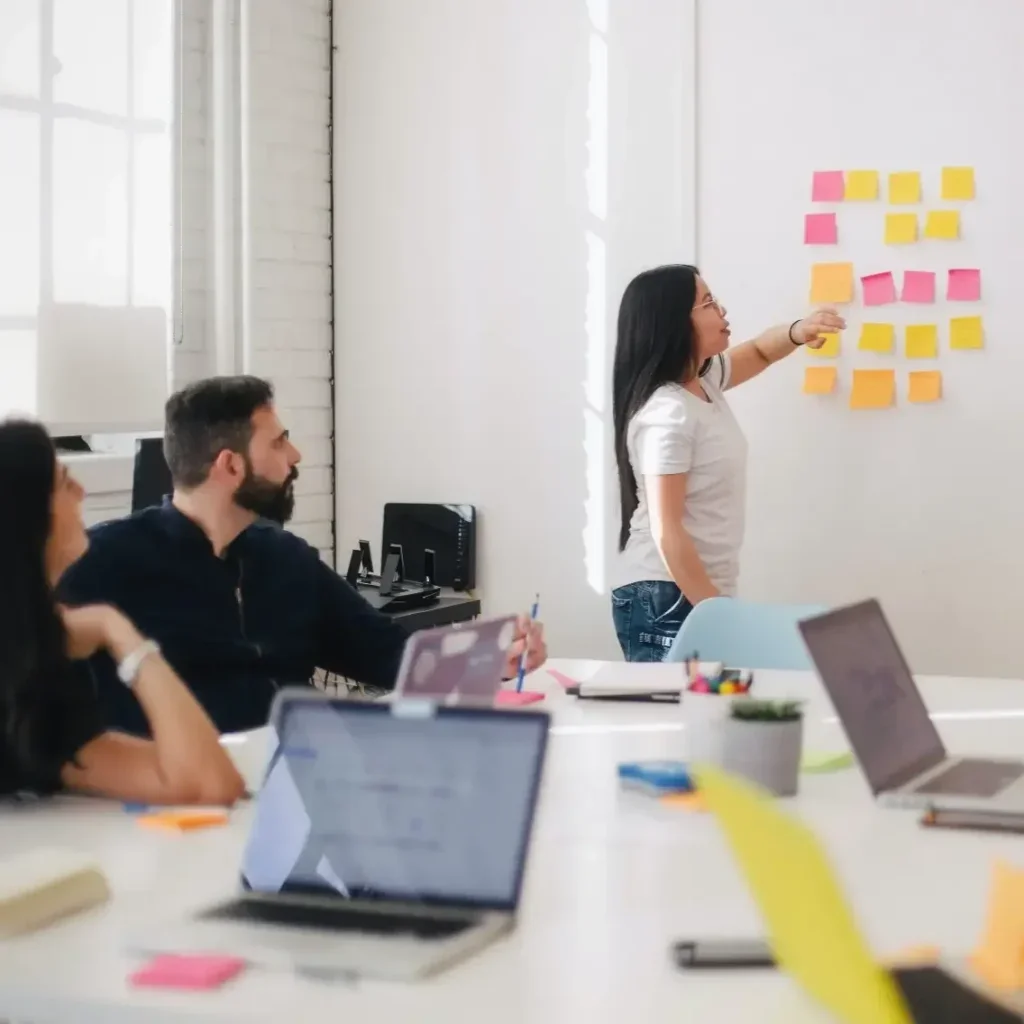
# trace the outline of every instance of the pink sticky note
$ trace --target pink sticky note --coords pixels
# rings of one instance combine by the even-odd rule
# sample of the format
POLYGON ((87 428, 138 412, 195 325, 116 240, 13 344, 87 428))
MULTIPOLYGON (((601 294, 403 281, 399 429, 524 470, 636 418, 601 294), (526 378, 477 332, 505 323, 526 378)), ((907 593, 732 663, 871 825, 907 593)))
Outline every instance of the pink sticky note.
POLYGON ((515 707, 529 705, 544 700, 545 694, 538 691, 499 690, 496 695, 495 706, 504 706, 515 707))
POLYGON ((892 272, 884 272, 865 276, 861 278, 865 306, 875 306, 896 302, 896 292, 892 272))
POLYGON ((159 955, 129 977, 131 984, 138 987, 155 987, 197 990, 209 990, 219 987, 242 971, 246 961, 236 957, 215 955, 159 955))
POLYGON ((566 689, 578 686, 580 682, 555 669, 548 668, 546 670, 551 677, 561 686, 566 689))
POLYGON ((981 297, 981 275, 979 269, 950 269, 948 276, 947 299, 954 301, 979 301, 981 297))
POLYGON ((812 188, 812 202, 839 202, 843 200, 845 192, 844 177, 843 171, 817 171, 813 173, 812 188))
POLYGON ((917 303, 933 303, 935 299, 935 273, 923 271, 908 271, 904 272, 903 286, 901 296, 902 302, 917 303))
POLYGON ((804 243, 810 245, 833 245, 837 243, 837 228, 836 217, 834 213, 813 213, 805 215, 805 230, 804 243))

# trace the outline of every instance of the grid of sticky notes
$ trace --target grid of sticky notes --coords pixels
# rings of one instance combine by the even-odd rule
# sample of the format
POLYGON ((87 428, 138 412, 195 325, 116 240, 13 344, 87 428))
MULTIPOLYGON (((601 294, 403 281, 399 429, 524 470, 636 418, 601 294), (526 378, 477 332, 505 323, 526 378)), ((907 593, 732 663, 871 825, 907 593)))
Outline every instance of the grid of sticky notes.
MULTIPOLYGON (((916 366, 907 372, 904 395, 912 405, 939 402, 943 394, 943 370, 929 364, 939 360, 944 346, 953 352, 983 349, 984 329, 981 314, 953 315, 940 327, 938 317, 914 316, 917 322, 899 325, 885 314, 885 307, 907 304, 916 308, 936 304, 937 296, 949 303, 980 303, 982 296, 981 269, 953 266, 947 256, 943 269, 873 270, 857 275, 853 260, 825 260, 813 262, 810 272, 810 301, 816 305, 855 305, 859 303, 866 310, 855 336, 856 352, 872 362, 902 355, 916 366)), ((942 167, 935 196, 930 196, 920 170, 895 170, 884 176, 877 170, 825 170, 812 173, 811 203, 838 205, 839 209, 808 212, 803 220, 805 246, 842 246, 840 210, 846 204, 888 203, 879 223, 885 246, 924 245, 922 264, 944 257, 948 250, 944 245, 962 239, 962 204, 975 200, 975 172, 971 166, 942 167)), ((848 402, 851 409, 894 408, 899 399, 897 368, 857 364, 852 370, 848 402)), ((807 351, 816 361, 804 369, 803 393, 818 396, 834 395, 840 388, 839 366, 818 361, 839 359, 842 347, 841 335, 830 333, 819 347, 807 351)), ((863 216, 863 210, 845 209, 841 217, 863 216)))

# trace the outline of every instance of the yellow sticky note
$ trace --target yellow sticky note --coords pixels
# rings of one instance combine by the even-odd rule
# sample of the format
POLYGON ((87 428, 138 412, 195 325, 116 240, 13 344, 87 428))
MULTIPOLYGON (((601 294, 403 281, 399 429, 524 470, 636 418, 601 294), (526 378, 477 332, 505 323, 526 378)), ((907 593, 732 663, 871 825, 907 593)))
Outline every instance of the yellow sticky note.
POLYGON ((941 240, 955 240, 959 238, 960 232, 960 224, 959 211, 953 210, 942 210, 938 211, 930 211, 927 215, 924 234, 926 238, 941 240))
POLYGON ((803 393, 813 395, 822 395, 831 394, 835 388, 837 376, 837 370, 835 366, 810 366, 805 368, 803 388, 803 393))
POLYGON ((845 181, 845 199, 849 201, 868 201, 877 200, 879 193, 879 175, 877 171, 871 170, 855 170, 846 172, 845 181))
POLYGON ((971 965, 986 983, 997 989, 1007 991, 1024 987, 1024 871, 999 860, 994 866, 987 917, 980 942, 970 959, 971 965))
POLYGON ((983 348, 984 340, 982 318, 977 316, 954 318, 950 320, 950 348, 954 350, 970 350, 983 348))
POLYGON ((906 244, 916 242, 918 237, 918 222, 916 213, 888 213, 885 219, 885 244, 906 244))
POLYGON ((938 333, 937 326, 932 324, 925 325, 908 325, 906 329, 905 343, 906 357, 911 358, 936 358, 938 354, 938 333))
POLYGON ((853 300, 853 263, 817 263, 812 266, 810 300, 812 304, 831 303, 847 303, 853 300))
POLYGON ((809 356, 823 358, 834 358, 838 357, 840 350, 840 334, 837 332, 829 332, 822 335, 824 342, 819 348, 804 347, 809 356))
POLYGON ((909 375, 909 383, 908 398, 911 403, 919 404, 937 402, 942 398, 942 375, 940 371, 931 370, 929 371, 912 371, 909 375))
POLYGON ((897 172, 889 174, 889 202, 893 204, 913 204, 921 201, 921 181, 919 172, 897 172))
POLYGON ((712 813, 716 816, 765 921, 775 959, 813 997, 846 1024, 911 1024, 911 1019, 893 980, 874 959, 845 896, 819 842, 805 825, 781 812, 763 792, 714 768, 697 767, 698 787, 712 813))
POLYGON ((891 370, 854 370, 850 402, 850 409, 873 409, 888 408, 894 404, 895 396, 895 372, 891 370))
POLYGON ((885 323, 866 323, 862 325, 858 346, 859 350, 883 353, 888 353, 894 349, 895 329, 893 324, 885 323))
POLYGON ((942 171, 941 186, 941 198, 945 200, 960 201, 974 199, 975 191, 974 170, 970 167, 944 167, 942 171))

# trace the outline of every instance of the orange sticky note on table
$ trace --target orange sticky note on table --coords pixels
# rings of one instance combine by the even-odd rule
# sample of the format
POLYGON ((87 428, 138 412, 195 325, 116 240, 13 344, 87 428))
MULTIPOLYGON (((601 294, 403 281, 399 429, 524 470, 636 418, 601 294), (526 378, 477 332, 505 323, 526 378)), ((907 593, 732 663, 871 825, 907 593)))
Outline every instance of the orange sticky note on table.
POLYGON ((812 266, 811 279, 810 300, 812 304, 827 303, 847 303, 853 300, 853 263, 817 263, 812 266))
POLYGON ((926 220, 924 234, 926 238, 938 240, 957 240, 960 235, 960 223, 959 210, 936 210, 928 212, 926 220))
POLYGON ((953 318, 950 321, 950 348, 954 350, 970 350, 983 348, 984 343, 982 317, 978 316, 953 318))
POLYGON ((934 370, 927 371, 911 371, 909 375, 909 381, 908 398, 911 403, 920 404, 935 402, 940 400, 942 396, 942 375, 940 371, 934 370))
POLYGON ((227 823, 228 819, 227 813, 222 811, 163 811, 141 816, 137 819, 139 824, 145 827, 175 831, 187 831, 223 825, 227 823))
POLYGON ((703 797, 698 791, 687 792, 668 794, 660 798, 661 802, 667 806, 694 812, 707 811, 707 806, 703 797))
POLYGON ((906 326, 905 345, 906 357, 911 358, 936 358, 938 354, 938 333, 937 326, 933 324, 919 324, 906 326))
POLYGON ((975 199, 975 191, 974 171, 972 167, 944 167, 942 171, 941 184, 941 198, 945 200, 958 201, 975 199))
POLYGON ((876 170, 854 170, 846 172, 845 181, 845 200, 850 201, 872 201, 877 199, 879 194, 879 176, 876 170))
POLYGON ((835 388, 837 376, 837 370, 835 366, 810 366, 805 368, 803 388, 803 393, 811 395, 824 395, 831 394, 835 388))
POLYGON ((969 962, 980 977, 993 988, 1004 991, 1024 988, 1024 871, 999 860, 994 866, 987 916, 980 942, 969 962))
POLYGON ((850 409, 873 409, 888 408, 894 404, 895 396, 895 372, 891 370, 859 370, 854 370, 850 402, 850 409))
POLYGON ((805 350, 809 356, 821 358, 837 358, 840 352, 840 333, 836 332, 827 332, 822 334, 824 341, 820 347, 814 348, 805 345, 805 350))

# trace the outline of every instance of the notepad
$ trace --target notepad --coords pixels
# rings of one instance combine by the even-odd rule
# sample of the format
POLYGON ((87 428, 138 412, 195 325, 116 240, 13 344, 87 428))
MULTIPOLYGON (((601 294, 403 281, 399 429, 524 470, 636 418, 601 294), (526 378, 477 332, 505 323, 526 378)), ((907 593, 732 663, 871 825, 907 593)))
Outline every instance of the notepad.
POLYGON ((853 766, 855 761, 851 751, 835 753, 807 753, 801 761, 800 768, 801 772, 813 774, 828 773, 844 770, 853 766))
POLYGON ((132 974, 129 979, 132 985, 138 987, 155 987, 202 991, 218 988, 243 971, 246 965, 244 960, 237 957, 218 955, 160 955, 132 974))
POLYGON ((507 690, 498 690, 495 699, 495 705, 499 707, 505 706, 510 707, 525 706, 545 700, 545 693, 537 691, 518 691, 513 689, 507 690))
POLYGON ((695 812, 702 812, 707 810, 707 804, 703 796, 698 792, 688 792, 664 795, 660 799, 662 804, 672 808, 695 812))
POLYGON ((994 866, 986 920, 980 941, 969 961, 971 966, 986 983, 1001 992, 1024 988, 1024 871, 1003 861, 997 861, 994 866))
POLYGON ((831 394, 835 389, 837 377, 836 366, 808 366, 805 370, 803 393, 811 395, 824 395, 831 394))
POLYGON ((136 820, 143 827, 179 832, 189 831, 211 827, 221 826, 227 823, 229 817, 225 811, 207 811, 195 810, 175 811, 168 810, 155 813, 143 815, 136 820))

